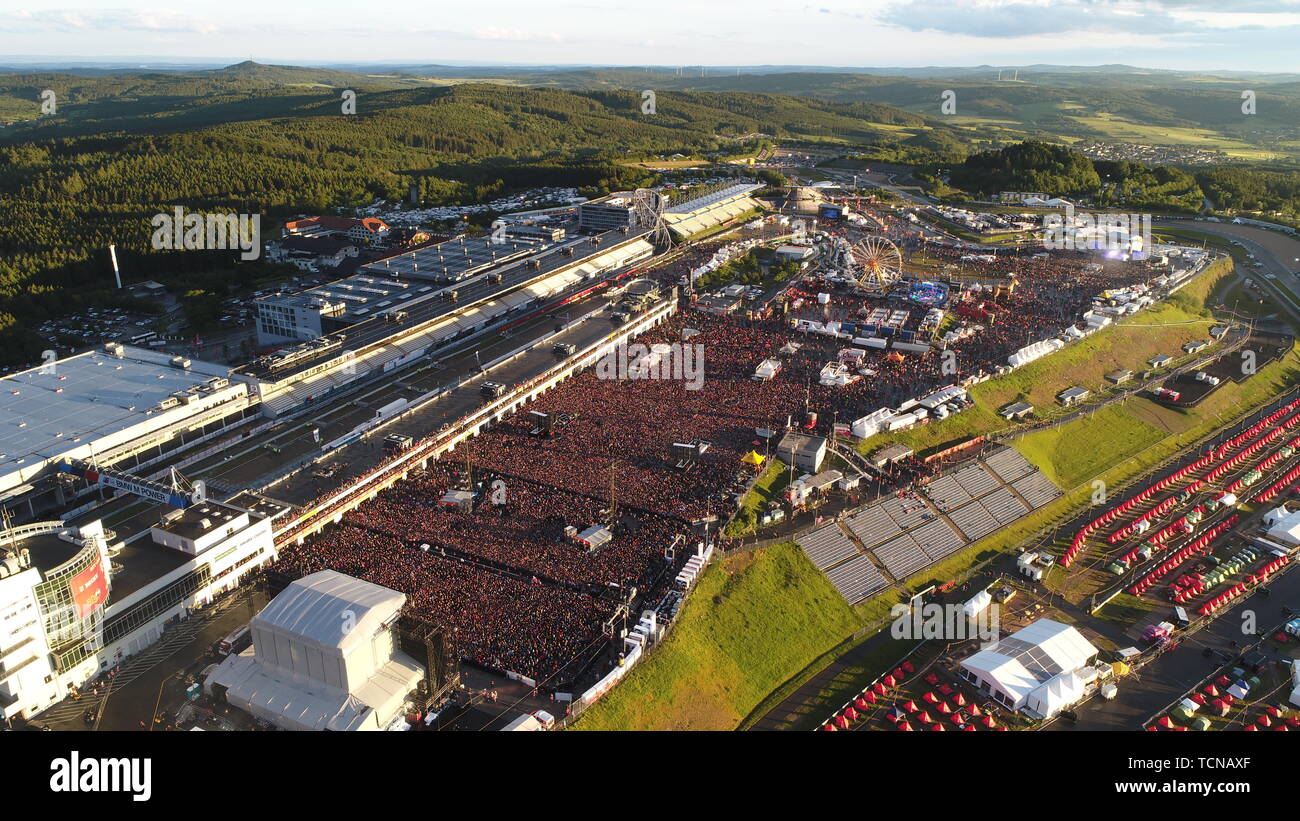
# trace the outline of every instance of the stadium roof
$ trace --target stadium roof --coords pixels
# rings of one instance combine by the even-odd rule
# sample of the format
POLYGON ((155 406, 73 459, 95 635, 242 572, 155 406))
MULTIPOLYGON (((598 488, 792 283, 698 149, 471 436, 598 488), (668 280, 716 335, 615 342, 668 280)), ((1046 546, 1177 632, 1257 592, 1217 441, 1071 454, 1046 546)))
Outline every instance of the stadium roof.
POLYGON ((739 183, 700 197, 684 201, 665 209, 664 214, 690 214, 710 207, 723 202, 743 196, 764 187, 762 184, 750 183, 739 183))
POLYGON ((0 379, 0 489, 8 489, 31 477, 47 461, 92 446, 99 452, 98 444, 137 425, 157 420, 156 428, 175 421, 181 407, 164 413, 158 404, 175 393, 194 389, 216 376, 225 376, 230 369, 192 359, 187 370, 174 367, 168 354, 124 346, 121 358, 100 350, 90 351, 0 379))

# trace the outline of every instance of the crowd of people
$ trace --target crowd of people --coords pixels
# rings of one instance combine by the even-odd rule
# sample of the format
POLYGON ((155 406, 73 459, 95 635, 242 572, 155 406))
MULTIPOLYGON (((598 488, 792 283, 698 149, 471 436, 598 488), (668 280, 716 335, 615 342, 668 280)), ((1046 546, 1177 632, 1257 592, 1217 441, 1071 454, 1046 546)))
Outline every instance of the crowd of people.
POLYGON ((664 551, 672 545, 681 524, 648 514, 624 511, 611 529, 614 539, 590 553, 565 535, 566 526, 581 532, 593 525, 606 523, 607 503, 549 486, 541 486, 511 477, 476 474, 466 477, 464 463, 443 462, 400 482, 344 516, 348 523, 416 545, 428 544, 438 554, 464 557, 511 572, 579 590, 610 586, 647 588, 665 566, 664 551), (478 494, 471 510, 439 505, 439 501, 448 490, 463 488, 470 483, 478 494))
POLYGON ((329 527, 304 544, 282 548, 275 569, 293 577, 330 569, 405 593, 409 611, 436 624, 452 628, 461 657, 488 668, 516 672, 539 681, 548 680, 601 640, 603 623, 612 617, 618 602, 557 586, 533 582, 480 566, 467 559, 443 555, 396 537, 344 523, 329 527))

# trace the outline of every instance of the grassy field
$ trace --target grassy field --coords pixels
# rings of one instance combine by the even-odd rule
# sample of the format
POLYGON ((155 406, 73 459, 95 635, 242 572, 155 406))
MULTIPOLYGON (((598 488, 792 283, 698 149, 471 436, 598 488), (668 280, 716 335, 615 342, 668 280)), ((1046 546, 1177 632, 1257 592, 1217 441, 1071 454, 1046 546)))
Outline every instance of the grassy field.
POLYGON ((1169 434, 1135 417, 1122 405, 1113 405, 1066 425, 1029 434, 1016 441, 1015 447, 1059 487, 1072 488, 1109 467, 1115 453, 1135 453, 1149 447, 1169 434))
POLYGON ((574 727, 580 730, 728 730, 736 728, 762 699, 862 626, 865 616, 851 608, 792 542, 724 559, 706 570, 671 635, 628 678, 584 714, 574 727))

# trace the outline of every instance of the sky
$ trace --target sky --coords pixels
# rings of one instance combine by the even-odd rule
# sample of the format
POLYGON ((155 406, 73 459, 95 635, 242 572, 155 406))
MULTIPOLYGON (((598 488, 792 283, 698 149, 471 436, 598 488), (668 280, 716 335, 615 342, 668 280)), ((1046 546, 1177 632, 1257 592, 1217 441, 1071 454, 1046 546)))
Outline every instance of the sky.
POLYGON ((846 66, 1097 65, 1115 63, 1178 70, 1300 71, 1300 0, 819 0, 810 4, 747 0, 665 0, 578 2, 559 0, 486 0, 482 1, 392 0, 371 4, 339 0, 223 0, 219 3, 159 4, 101 0, 24 0, 20 8, 0 9, 0 61, 59 58, 97 60, 238 62, 247 59, 278 65, 356 62, 421 63, 657 65, 811 65, 846 66))

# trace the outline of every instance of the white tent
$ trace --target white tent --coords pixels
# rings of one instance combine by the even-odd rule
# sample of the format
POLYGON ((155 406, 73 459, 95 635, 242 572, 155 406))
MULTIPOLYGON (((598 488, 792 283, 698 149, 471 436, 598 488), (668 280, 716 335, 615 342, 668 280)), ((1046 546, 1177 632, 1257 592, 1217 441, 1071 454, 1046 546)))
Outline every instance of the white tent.
POLYGON ((1267 532, 1268 537, 1284 545, 1293 546, 1300 545, 1300 510, 1288 514, 1275 522, 1267 532))
POLYGON ((1075 681, 1061 681, 1039 695, 1033 695, 1042 687, 1064 674, 1073 673, 1088 665, 1099 651, 1074 627, 1047 619, 1040 619, 989 647, 974 654, 960 663, 962 676, 1006 706, 1016 710, 1027 708, 1046 716, 1029 703, 1032 696, 1041 705, 1063 704, 1065 699, 1076 687, 1075 681))
POLYGON ((981 591, 962 605, 963 613, 967 619, 973 619, 986 609, 987 609, 992 602, 992 596, 987 589, 981 591))
POLYGON ((1032 691, 1027 698, 1024 708, 1046 719, 1054 717, 1062 711, 1077 703, 1084 697, 1085 684, 1080 677, 1072 671, 1057 675, 1032 691))

